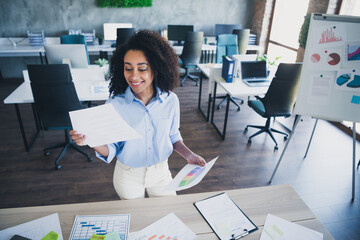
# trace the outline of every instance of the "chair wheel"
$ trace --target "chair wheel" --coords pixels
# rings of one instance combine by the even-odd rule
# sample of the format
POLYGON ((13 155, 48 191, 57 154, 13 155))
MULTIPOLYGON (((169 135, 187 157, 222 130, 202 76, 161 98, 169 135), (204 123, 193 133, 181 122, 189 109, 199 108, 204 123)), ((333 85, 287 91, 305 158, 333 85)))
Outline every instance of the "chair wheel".
POLYGON ((89 163, 90 162, 94 161, 93 160, 93 159, 90 155, 88 158, 89 163))
POLYGON ((46 151, 44 151, 44 156, 49 156, 50 154, 50 152, 46 151))
POLYGON ((275 146, 274 149, 274 151, 278 150, 278 146, 275 146))
POLYGON ((247 143, 249 145, 251 145, 252 141, 249 139, 247 143))
POLYGON ((221 108, 221 106, 219 104, 217 108, 219 111, 221 108))
POLYGON ((236 110, 239 111, 240 111, 240 107, 236 110))
POLYGON ((284 138, 284 141, 287 141, 288 139, 288 137, 286 135, 284 138))
POLYGON ((244 100, 242 100, 241 99, 240 104, 243 104, 244 102, 244 100))
POLYGON ((61 165, 56 165, 55 168, 56 170, 60 170, 61 169, 61 165))
POLYGON ((248 128, 247 127, 244 129, 244 133, 247 133, 248 132, 248 128))

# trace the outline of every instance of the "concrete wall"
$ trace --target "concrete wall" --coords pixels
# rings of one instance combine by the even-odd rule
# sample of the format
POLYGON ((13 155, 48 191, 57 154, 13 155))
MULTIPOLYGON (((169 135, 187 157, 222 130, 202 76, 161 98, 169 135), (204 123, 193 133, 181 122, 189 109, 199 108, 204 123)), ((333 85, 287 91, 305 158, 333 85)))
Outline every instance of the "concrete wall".
MULTIPOLYGON (((159 31, 166 28, 167 24, 189 24, 194 25, 195 31, 203 31, 206 36, 214 35, 214 26, 216 23, 237 24, 242 24, 244 28, 250 28, 252 24, 252 17, 254 9, 253 1, 247 0, 153 0, 153 6, 144 8, 98 8, 96 5, 96 0, 13 0, 9 1, 1 1, 0 8, 0 37, 26 37, 26 30, 43 29, 47 37, 52 37, 59 36, 66 33, 71 28, 82 29, 83 32, 91 32, 94 28, 97 34, 103 34, 102 23, 109 22, 131 22, 136 29, 141 29, 145 28, 150 30, 159 31)), ((37 58, 0 58, 0 69, 4 78, 17 77, 21 77, 21 70, 26 68, 26 64, 40 62, 37 58)))

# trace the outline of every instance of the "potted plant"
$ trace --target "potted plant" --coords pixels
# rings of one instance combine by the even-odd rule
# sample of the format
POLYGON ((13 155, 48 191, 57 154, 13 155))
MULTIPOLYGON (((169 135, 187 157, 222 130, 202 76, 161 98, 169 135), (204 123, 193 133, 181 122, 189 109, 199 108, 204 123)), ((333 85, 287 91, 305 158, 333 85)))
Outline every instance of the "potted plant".
POLYGON ((104 38, 102 37, 104 36, 100 35, 98 37, 98 41, 99 45, 102 45, 103 43, 104 38))
POLYGON ((310 21, 311 14, 307 14, 304 18, 304 21, 302 26, 300 30, 298 41, 299 41, 299 47, 298 49, 296 62, 301 62, 303 61, 306 44, 308 33, 309 29, 310 21))

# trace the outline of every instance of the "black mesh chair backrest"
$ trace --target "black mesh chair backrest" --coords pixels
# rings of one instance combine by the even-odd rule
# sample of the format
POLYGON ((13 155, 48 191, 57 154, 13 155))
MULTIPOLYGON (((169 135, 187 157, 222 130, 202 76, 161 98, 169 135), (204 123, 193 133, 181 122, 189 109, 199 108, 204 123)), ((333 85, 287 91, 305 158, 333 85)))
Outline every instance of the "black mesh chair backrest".
POLYGON ((81 104, 78 98, 75 87, 71 79, 71 75, 67 64, 58 64, 54 65, 50 64, 51 65, 29 65, 28 67, 29 77, 34 100, 35 108, 42 125, 46 129, 70 129, 72 127, 68 112, 84 108, 81 104), (50 71, 54 69, 54 72, 50 71))
POLYGON ((116 46, 117 48, 128 41, 128 40, 135 32, 135 28, 117 28, 117 33, 116 46))
POLYGON ((72 78, 70 70, 68 64, 50 64, 46 65, 42 64, 38 64, 34 65, 27 65, 29 77, 32 83, 41 84, 47 85, 46 84, 54 85, 62 84, 68 82, 72 82, 72 78))
POLYGON ((265 96, 262 100, 263 104, 264 104, 267 115, 274 116, 290 116, 296 99, 300 80, 301 69, 302 65, 301 63, 289 64, 281 63, 279 66, 274 78, 273 79, 265 96))
POLYGON ((202 44, 203 40, 203 32, 187 32, 186 38, 184 44, 184 45, 181 56, 180 57, 183 63, 183 65, 187 66, 192 65, 196 65, 199 63, 201 55, 202 44))

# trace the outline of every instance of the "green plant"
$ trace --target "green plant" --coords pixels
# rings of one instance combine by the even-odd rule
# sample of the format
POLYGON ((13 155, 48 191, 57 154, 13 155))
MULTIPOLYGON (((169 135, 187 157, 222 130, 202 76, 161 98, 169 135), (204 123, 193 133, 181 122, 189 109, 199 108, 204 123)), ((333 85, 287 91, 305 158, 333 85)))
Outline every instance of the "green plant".
POLYGON ((307 14, 304 18, 304 21, 299 34, 299 40, 298 38, 299 44, 300 46, 304 48, 306 47, 306 43, 309 29, 310 21, 311 14, 307 14))
POLYGON ((119 8, 120 7, 124 8, 139 7, 148 7, 152 6, 152 0, 97 0, 97 6, 102 8, 109 7, 119 8))
POLYGON ((262 55, 264 56, 259 56, 257 59, 257 60, 262 61, 266 61, 268 65, 275 66, 277 66, 279 64, 278 60, 282 57, 280 56, 274 58, 276 59, 270 60, 269 57, 265 54, 262 55))
POLYGON ((101 66, 99 67, 102 67, 108 64, 108 60, 103 58, 99 58, 99 59, 94 61, 95 63, 96 64, 101 66))

